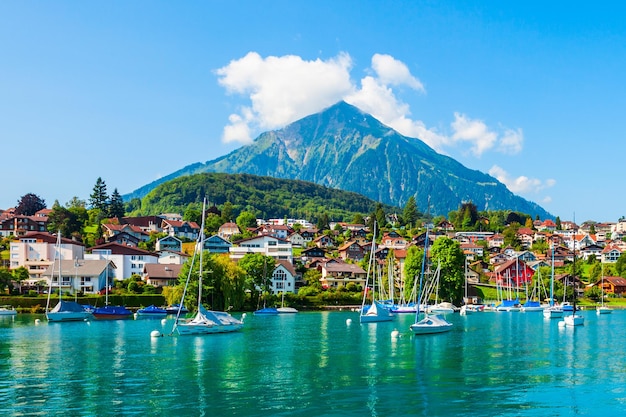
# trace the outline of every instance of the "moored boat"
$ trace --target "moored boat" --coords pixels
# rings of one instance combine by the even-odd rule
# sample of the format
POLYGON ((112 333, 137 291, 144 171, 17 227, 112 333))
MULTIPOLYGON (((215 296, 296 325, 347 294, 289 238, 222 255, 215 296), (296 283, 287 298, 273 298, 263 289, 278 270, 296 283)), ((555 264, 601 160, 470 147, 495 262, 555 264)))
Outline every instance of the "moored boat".
POLYGON ((262 308, 253 312, 254 315, 278 315, 278 309, 274 307, 265 307, 263 308, 262 308))
POLYGON ((15 308, 11 305, 4 305, 0 306, 0 316, 13 316, 17 314, 17 312, 15 308))
POLYGON ((150 305, 150 306, 137 310, 137 318, 162 318, 166 317, 167 313, 165 309, 158 307, 154 305, 150 305))
POLYGON ((92 315, 98 320, 112 320, 125 319, 132 318, 133 315, 131 311, 122 306, 116 306, 106 305, 102 307, 98 307, 93 310, 92 315))

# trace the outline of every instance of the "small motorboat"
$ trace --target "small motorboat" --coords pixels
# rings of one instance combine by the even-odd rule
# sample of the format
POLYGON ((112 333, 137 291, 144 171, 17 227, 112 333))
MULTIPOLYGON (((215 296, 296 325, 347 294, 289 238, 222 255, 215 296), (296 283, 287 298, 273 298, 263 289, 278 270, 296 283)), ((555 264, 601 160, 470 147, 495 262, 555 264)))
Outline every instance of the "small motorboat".
POLYGON ((162 318, 166 317, 167 313, 165 309, 151 305, 150 306, 137 310, 137 318, 162 318))

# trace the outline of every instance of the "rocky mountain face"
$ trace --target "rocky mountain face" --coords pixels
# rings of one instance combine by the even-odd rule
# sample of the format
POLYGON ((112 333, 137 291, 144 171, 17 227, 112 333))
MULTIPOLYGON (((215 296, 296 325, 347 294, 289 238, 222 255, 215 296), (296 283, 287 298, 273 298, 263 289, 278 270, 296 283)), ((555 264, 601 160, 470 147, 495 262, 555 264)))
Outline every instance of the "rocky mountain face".
POLYGON ((215 160, 193 164, 135 191, 125 198, 142 197, 160 183, 180 176, 203 172, 244 173, 290 179, 299 179, 335 188, 356 192, 382 203, 403 207, 410 196, 415 196, 420 211, 426 212, 430 198, 430 213, 446 215, 453 210, 457 210, 462 202, 471 201, 481 210, 513 210, 544 218, 553 217, 541 207, 512 193, 501 183, 487 174, 467 168, 452 158, 439 154, 419 139, 404 136, 355 107, 344 102, 340 102, 318 113, 308 116, 289 125, 282 129, 263 133, 254 142, 215 160))

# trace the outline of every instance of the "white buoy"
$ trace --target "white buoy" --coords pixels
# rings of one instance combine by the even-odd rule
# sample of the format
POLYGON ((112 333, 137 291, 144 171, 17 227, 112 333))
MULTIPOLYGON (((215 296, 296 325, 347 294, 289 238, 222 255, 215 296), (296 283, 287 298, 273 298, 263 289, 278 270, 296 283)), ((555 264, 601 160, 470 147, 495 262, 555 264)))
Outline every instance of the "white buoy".
POLYGON ((565 322, 563 321, 559 321, 558 324, 559 327, 565 327, 565 322))
POLYGON ((399 337, 399 333, 400 334, 398 330, 396 329, 395 329, 391 332, 391 336, 394 338, 395 338, 399 337))
POLYGON ((347 319, 346 321, 346 325, 351 325, 352 321, 352 319, 347 319))
POLYGON ((161 332, 157 330, 153 330, 150 335, 154 338, 158 337, 162 337, 162 336, 161 332))
POLYGON ((162 319, 161 322, 162 325, 165 325, 167 321, 166 319, 162 319))
POLYGON ((41 320, 38 318, 36 319, 35 320, 35 324, 40 324, 41 320))

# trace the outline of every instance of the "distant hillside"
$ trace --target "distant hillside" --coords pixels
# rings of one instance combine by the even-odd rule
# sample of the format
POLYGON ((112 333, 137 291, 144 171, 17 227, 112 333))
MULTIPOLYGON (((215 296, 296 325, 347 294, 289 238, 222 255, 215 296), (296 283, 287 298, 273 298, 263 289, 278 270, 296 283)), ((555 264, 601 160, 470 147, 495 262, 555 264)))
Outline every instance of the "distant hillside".
POLYGON ((162 179, 140 188, 124 198, 141 197, 165 179, 202 172, 246 173, 279 178, 299 179, 334 188, 353 191, 386 204, 403 207, 411 196, 415 197, 420 210, 426 212, 429 198, 431 214, 447 215, 450 211, 458 209, 462 202, 472 201, 479 210, 511 210, 545 218, 554 217, 538 205, 514 194, 495 178, 479 171, 469 169, 450 157, 439 154, 420 140, 404 136, 353 106, 342 101, 323 111, 301 119, 279 130, 262 133, 253 143, 212 161, 190 165, 162 179))
MULTIPOLYGON (((243 174, 204 173, 175 178, 157 186, 142 199, 141 210, 133 212, 133 215, 153 215, 169 212, 183 213, 190 204, 195 205, 200 204, 205 195, 211 204, 219 206, 228 201, 232 204, 235 213, 245 210, 250 211, 263 218, 273 217, 282 218, 286 216, 303 218, 311 220, 326 212, 331 220, 342 221, 351 221, 356 213, 367 214, 372 213, 377 202, 356 193, 329 188, 305 181, 280 179, 243 174)), ((384 205, 385 210, 390 213, 400 209, 384 205)))

